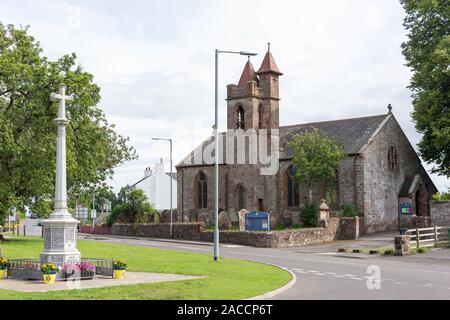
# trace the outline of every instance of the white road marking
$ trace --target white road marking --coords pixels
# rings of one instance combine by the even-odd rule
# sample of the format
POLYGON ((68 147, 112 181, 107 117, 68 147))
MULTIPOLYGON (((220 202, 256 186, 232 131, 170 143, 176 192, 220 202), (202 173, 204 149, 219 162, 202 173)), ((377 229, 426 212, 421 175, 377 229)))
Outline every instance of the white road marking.
POLYGON ((308 270, 308 272, 312 273, 316 273, 320 271, 312 270, 308 270))
POLYGON ((345 276, 341 275, 332 275, 335 277, 341 278, 345 278, 345 276))
POLYGON ((364 280, 364 279, 357 277, 352 277, 349 279, 358 280, 364 280))
POLYGON ((343 276, 350 277, 356 277, 356 275, 348 274, 343 274, 343 276))
POLYGON ((332 272, 325 272, 329 275, 335 275, 338 273, 332 272))

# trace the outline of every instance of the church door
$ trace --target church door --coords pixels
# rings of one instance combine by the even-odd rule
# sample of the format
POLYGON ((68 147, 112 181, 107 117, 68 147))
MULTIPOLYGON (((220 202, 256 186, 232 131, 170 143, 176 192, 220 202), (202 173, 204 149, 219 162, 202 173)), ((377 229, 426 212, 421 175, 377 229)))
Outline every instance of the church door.
POLYGON ((264 211, 264 208, 263 199, 258 199, 258 211, 264 211))

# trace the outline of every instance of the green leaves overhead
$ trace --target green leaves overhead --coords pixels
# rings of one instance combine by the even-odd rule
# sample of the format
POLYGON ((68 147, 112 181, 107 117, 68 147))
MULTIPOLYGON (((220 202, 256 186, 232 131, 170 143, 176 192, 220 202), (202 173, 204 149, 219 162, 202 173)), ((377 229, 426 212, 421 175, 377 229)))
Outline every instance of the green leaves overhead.
POLYGON ((400 0, 406 12, 406 16, 403 24, 408 32, 408 40, 402 44, 403 54, 413 73, 409 88, 413 91, 412 95, 414 108, 412 115, 417 130, 423 135, 419 145, 420 156, 427 162, 436 164, 433 171, 450 177, 450 2, 446 0, 400 0))
POLYGON ((50 61, 43 55, 39 43, 29 34, 27 29, 17 29, 11 25, 5 26, 0 23, 0 216, 11 206, 32 206, 39 209, 38 202, 53 199, 55 172, 56 144, 56 126, 52 121, 56 117, 58 105, 50 101, 50 93, 58 90, 58 84, 66 83, 68 93, 74 95, 74 102, 67 106, 66 115, 70 122, 67 128, 67 180, 69 192, 73 192, 101 185, 113 172, 113 168, 127 160, 136 158, 135 150, 127 145, 128 139, 116 133, 113 128, 107 121, 104 112, 97 106, 100 101, 100 89, 93 81, 93 76, 82 69, 77 63, 75 54, 68 54, 55 61, 50 61))

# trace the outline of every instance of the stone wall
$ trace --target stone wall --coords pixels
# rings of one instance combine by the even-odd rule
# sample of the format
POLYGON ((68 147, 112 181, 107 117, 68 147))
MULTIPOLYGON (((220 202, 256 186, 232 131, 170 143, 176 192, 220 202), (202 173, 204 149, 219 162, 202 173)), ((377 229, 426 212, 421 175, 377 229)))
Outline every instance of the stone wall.
MULTIPOLYGON (((112 235, 125 236, 130 236, 154 238, 170 238, 170 224, 114 224, 112 227, 112 235)), ((204 224, 200 223, 177 223, 173 225, 173 239, 196 240, 200 240, 200 234, 205 228, 204 224)))
POLYGON ((440 202, 432 201, 430 205, 430 214, 432 221, 433 225, 440 226, 450 226, 450 201, 440 202))
MULTIPOLYGON (((297 247, 329 241, 355 239, 359 233, 359 218, 331 218, 327 228, 311 228, 295 230, 260 232, 220 231, 220 243, 227 243, 258 247, 275 248, 297 247)), ((156 238, 169 238, 169 224, 117 224, 112 226, 112 234, 122 236, 130 236, 156 238)), ((205 231, 204 224, 194 223, 178 223, 173 225, 173 231, 174 239, 179 239, 210 242, 214 241, 214 233, 210 231, 205 231)))
POLYGON ((79 226, 79 231, 80 233, 99 234, 109 235, 112 234, 112 229, 111 227, 103 226, 95 226, 94 232, 91 231, 93 231, 93 227, 90 225, 82 225, 84 226, 79 226))
POLYGON ((395 119, 391 116, 382 129, 369 144, 363 153, 364 163, 364 186, 359 186, 364 188, 364 198, 363 204, 367 228, 369 233, 388 230, 397 230, 399 223, 399 214, 398 195, 406 175, 413 176, 420 174, 425 182, 428 177, 424 176, 420 160, 395 119), (392 171, 388 166, 388 151, 391 146, 397 148, 398 160, 398 166, 392 171))

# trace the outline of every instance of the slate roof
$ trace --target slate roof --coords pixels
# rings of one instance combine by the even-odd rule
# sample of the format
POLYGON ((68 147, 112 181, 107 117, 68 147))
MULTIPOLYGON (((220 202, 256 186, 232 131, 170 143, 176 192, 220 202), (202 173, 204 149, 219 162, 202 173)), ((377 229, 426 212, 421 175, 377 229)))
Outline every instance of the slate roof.
POLYGON ((287 147, 287 142, 289 142, 295 134, 312 130, 314 127, 327 133, 329 137, 341 144, 347 154, 358 154, 363 146, 366 144, 381 124, 387 117, 387 114, 373 116, 327 121, 287 126, 280 126, 280 146, 281 148, 280 159, 290 159, 293 157, 293 153, 291 149, 287 147))
MULTIPOLYGON (((283 126, 280 127, 280 160, 293 158, 293 151, 287 147, 287 144, 295 134, 307 131, 313 128, 317 128, 327 133, 329 137, 342 144, 344 151, 348 154, 358 154, 363 146, 369 142, 369 140, 383 122, 390 114, 383 114, 374 116, 328 121, 301 124, 297 125, 283 126)), ((195 164, 194 158, 194 154, 201 154, 206 147, 214 141, 214 137, 212 136, 202 142, 196 149, 191 152, 181 161, 176 166, 187 166, 195 164)), ((219 139, 223 138, 224 133, 221 133, 219 139)), ((220 161, 221 165, 224 162, 220 161)), ((225 143, 223 147, 225 150, 225 143)))

